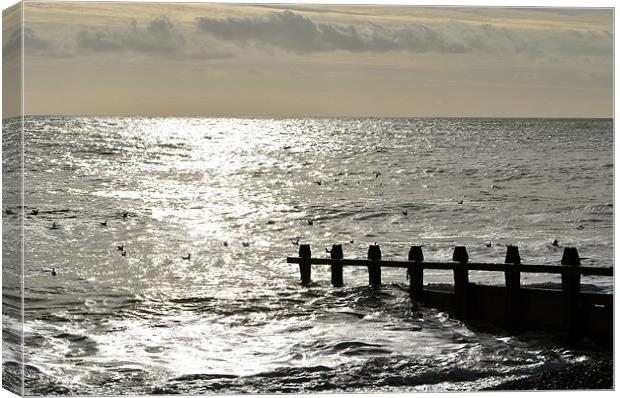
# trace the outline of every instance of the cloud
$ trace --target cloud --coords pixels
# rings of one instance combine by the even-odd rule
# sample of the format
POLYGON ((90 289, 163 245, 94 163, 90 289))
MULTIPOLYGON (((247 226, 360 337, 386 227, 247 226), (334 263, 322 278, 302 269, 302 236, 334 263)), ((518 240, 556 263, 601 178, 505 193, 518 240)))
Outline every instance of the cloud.
POLYGON ((11 33, 9 37, 2 49, 3 57, 7 57, 20 54, 22 46, 22 38, 27 53, 40 53, 53 54, 56 50, 53 42, 48 40, 41 39, 32 29, 26 27, 23 29, 17 29, 11 33))
POLYGON ((239 18, 231 17, 223 19, 203 17, 197 19, 197 26, 200 31, 206 32, 221 40, 233 41, 245 45, 252 42, 266 44, 295 53, 305 53, 336 50, 341 49, 354 52, 367 51, 374 45, 353 26, 345 26, 316 23, 304 16, 290 11, 282 11, 255 18, 239 18))
POLYGON ((80 54, 97 53, 108 53, 113 54, 126 53, 157 56, 172 56, 176 58, 209 60, 232 58, 236 56, 229 52, 209 50, 199 43, 188 40, 176 25, 164 15, 151 21, 144 27, 140 27, 134 19, 128 26, 102 29, 87 29, 79 31, 75 38, 77 50, 80 54))
POLYGON ((565 53, 611 55, 612 37, 607 31, 549 29, 545 30, 507 28, 488 24, 476 24, 443 20, 432 24, 412 22, 395 26, 386 27, 369 22, 351 25, 317 22, 303 15, 288 10, 281 12, 275 12, 252 18, 221 18, 201 17, 196 20, 197 30, 207 33, 220 40, 235 42, 244 46, 251 44, 271 46, 292 53, 302 54, 340 50, 352 52, 373 52, 406 51, 416 53, 434 52, 439 53, 479 53, 502 54, 523 54, 537 56, 550 52, 565 53))
POLYGON ((96 30, 82 30, 77 33, 76 38, 77 46, 79 50, 98 53, 105 52, 122 52, 126 51, 149 54, 172 54, 182 51, 185 46, 186 41, 182 33, 178 32, 172 22, 167 17, 163 16, 151 21, 145 29, 139 27, 135 21, 129 26, 124 28, 96 30))

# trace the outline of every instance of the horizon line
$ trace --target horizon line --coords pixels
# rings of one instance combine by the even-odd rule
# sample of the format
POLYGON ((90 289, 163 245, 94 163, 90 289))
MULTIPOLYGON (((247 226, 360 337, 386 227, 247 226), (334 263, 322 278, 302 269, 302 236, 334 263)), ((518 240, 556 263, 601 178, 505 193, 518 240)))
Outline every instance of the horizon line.
POLYGON ((610 119, 614 120, 614 116, 411 116, 378 116, 374 115, 342 116, 315 116, 310 115, 304 116, 282 115, 278 116, 274 115, 236 115, 232 116, 222 115, 142 115, 138 114, 132 115, 118 115, 74 114, 27 114, 21 115, 2 117, 2 121, 15 118, 40 117, 64 117, 103 118, 107 117, 112 118, 184 118, 239 119, 610 119))

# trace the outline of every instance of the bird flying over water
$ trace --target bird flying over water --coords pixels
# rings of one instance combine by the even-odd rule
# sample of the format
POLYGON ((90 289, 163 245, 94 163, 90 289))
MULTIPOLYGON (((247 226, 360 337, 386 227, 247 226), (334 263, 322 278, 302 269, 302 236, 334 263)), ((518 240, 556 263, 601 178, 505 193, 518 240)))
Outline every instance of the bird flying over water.
POLYGON ((293 240, 291 241, 293 245, 297 245, 297 246, 299 245, 300 237, 296 237, 296 240, 293 240))
POLYGON ((552 246, 559 247, 559 243, 557 239, 554 239, 553 243, 552 241, 552 246))
POLYGON ((124 245, 118 245, 117 248, 119 251, 124 251, 124 245))

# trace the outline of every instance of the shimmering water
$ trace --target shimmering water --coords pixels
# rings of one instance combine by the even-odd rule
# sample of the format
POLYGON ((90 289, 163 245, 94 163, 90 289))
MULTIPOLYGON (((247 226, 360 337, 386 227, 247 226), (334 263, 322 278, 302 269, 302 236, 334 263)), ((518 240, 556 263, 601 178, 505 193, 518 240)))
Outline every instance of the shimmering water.
MULTIPOLYGON (((562 249, 551 246, 552 239, 578 247, 586 265, 613 266, 613 136, 611 120, 424 119, 276 119, 121 118, 32 117, 25 121, 25 306, 23 331, 25 339, 26 391, 32 394, 147 394, 160 393, 469 390, 585 358, 589 353, 570 351, 532 332, 518 337, 474 330, 438 311, 410 303, 404 270, 383 270, 384 287, 370 290, 365 268, 345 269, 343 289, 330 288, 328 267, 315 267, 312 288, 300 288, 297 267, 285 263, 285 257, 297 254, 296 236, 319 254, 334 243, 343 243, 345 257, 364 257, 369 244, 380 243, 384 258, 403 259, 411 244, 423 244, 426 259, 448 260, 455 244, 467 245, 472 260, 502 262, 506 244, 518 244, 524 263, 559 263, 562 249), (116 246, 124 245, 125 257, 116 246)), ((20 207, 15 189, 19 174, 15 146, 19 123, 8 120, 3 127, 3 206, 14 214, 3 213, 4 313, 4 384, 18 383, 18 350, 9 348, 20 337, 19 298, 16 256, 20 207)), ((473 273, 471 280, 478 283, 503 283, 503 274, 473 273)), ((438 271, 426 273, 428 283, 451 282, 452 274, 438 271)), ((582 282, 612 292, 612 280, 585 278, 582 282)), ((554 277, 523 275, 523 283, 556 283, 554 277)))

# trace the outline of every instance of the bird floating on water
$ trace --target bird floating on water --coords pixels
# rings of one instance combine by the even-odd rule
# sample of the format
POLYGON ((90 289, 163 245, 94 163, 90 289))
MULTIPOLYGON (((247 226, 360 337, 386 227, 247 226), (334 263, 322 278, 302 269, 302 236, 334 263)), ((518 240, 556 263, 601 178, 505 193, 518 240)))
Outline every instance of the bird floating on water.
POLYGON ((39 209, 33 209, 30 213, 30 215, 38 215, 39 213, 39 209))
POLYGON ((117 245, 117 249, 120 251, 124 251, 124 245, 117 245))
POLYGON ((309 219, 308 221, 307 219, 307 224, 312 226, 314 221, 309 219))
POLYGON ((408 210, 401 210, 401 213, 405 216, 409 215, 408 214, 408 210))
POLYGON ((224 241, 223 244, 225 247, 228 247, 228 241, 224 241))
POLYGON ((492 247, 492 243, 490 240, 488 244, 485 244, 485 246, 489 248, 492 247))
POLYGON ((8 208, 6 210, 5 208, 5 213, 8 215, 14 214, 14 212, 8 208))
POLYGON ((57 274, 54 267, 53 269, 52 267, 51 276, 56 276, 57 274))
POLYGON ((382 173, 380 172, 375 172, 375 179, 379 177, 379 175, 380 177, 382 173))
POLYGON ((299 245, 300 237, 296 237, 296 240, 291 240, 291 241, 293 245, 297 245, 297 246, 299 245))
POLYGON ((186 256, 185 256, 180 257, 184 260, 190 260, 191 258, 191 253, 187 253, 189 254, 186 256))
POLYGON ((127 219, 128 215, 128 211, 124 211, 122 215, 123 219, 127 219))
POLYGON ((124 257, 126 257, 127 253, 126 251, 122 251, 121 255, 124 257))
POLYGON ((581 230, 585 228, 586 227, 582 224, 581 224, 575 229, 580 230, 581 230))
POLYGON ((100 224, 101 226, 106 227, 107 225, 107 220, 103 221, 105 222, 100 222, 100 224))
POLYGON ((250 245, 250 243, 248 242, 242 242, 243 247, 249 247, 250 245))
POLYGON ((463 204, 463 200, 458 200, 457 203, 459 204, 463 204))
POLYGON ((315 181, 316 184, 320 186, 321 184, 322 186, 322 181, 315 181))
POLYGON ((59 229, 59 226, 54 222, 53 222, 51 227, 49 229, 53 230, 58 229, 59 229))
POLYGON ((559 247, 559 243, 557 239, 554 239, 553 243, 552 241, 552 246, 559 247))

